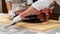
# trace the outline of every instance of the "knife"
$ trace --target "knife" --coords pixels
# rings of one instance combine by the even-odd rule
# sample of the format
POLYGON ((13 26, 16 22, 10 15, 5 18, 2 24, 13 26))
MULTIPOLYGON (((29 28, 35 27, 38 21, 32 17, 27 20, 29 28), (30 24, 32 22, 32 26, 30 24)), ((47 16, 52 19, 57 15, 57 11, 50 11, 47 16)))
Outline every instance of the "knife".
POLYGON ((5 27, 6 28, 8 28, 12 26, 17 24, 17 23, 22 22, 22 20, 27 19, 28 20, 30 18, 25 18, 19 21, 20 22, 14 23, 13 23, 5 27))

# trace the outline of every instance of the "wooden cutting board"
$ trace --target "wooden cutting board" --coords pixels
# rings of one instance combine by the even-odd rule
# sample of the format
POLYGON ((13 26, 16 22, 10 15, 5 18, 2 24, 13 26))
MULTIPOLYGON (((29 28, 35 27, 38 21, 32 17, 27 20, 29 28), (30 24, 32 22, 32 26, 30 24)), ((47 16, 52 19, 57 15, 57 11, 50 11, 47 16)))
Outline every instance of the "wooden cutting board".
MULTIPOLYGON (((21 22, 17 23, 17 25, 15 26, 19 27, 23 27, 24 28, 33 30, 43 32, 49 30, 55 29, 59 27, 60 27, 60 21, 52 20, 48 20, 48 21, 41 23, 34 23, 36 24, 32 23, 21 22)), ((0 15, 0 23, 6 24, 10 24, 11 22, 10 18, 8 14, 2 14, 4 15, 0 15)))

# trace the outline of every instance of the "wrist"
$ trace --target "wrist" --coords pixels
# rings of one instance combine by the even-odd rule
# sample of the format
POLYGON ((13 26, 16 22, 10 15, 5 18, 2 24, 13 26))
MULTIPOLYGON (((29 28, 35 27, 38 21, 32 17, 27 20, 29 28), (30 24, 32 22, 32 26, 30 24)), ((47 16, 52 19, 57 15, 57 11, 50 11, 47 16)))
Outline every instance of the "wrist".
POLYGON ((10 12, 14 12, 11 10, 7 11, 10 12))

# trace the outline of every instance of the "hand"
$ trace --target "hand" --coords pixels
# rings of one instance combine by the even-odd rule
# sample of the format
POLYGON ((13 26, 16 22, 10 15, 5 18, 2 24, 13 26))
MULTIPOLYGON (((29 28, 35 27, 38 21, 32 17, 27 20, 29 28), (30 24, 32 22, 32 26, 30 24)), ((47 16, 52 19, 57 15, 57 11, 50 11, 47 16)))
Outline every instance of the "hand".
POLYGON ((13 19, 12 22, 12 23, 16 23, 22 19, 19 14, 18 16, 13 19))
POLYGON ((15 15, 13 11, 11 9, 8 13, 12 20, 12 17, 13 19, 15 15))

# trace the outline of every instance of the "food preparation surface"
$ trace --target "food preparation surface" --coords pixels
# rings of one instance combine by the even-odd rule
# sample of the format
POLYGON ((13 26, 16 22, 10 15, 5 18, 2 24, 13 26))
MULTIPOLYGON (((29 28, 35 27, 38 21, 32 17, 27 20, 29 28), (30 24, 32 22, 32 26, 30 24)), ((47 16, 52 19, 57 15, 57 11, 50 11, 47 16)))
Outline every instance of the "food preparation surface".
MULTIPOLYGON (((48 21, 41 23, 37 23, 33 24, 35 23, 31 23, 21 22, 17 23, 16 27, 18 28, 22 28, 20 27, 24 28, 36 31, 44 32, 45 31, 55 29, 59 27, 60 27, 60 21, 52 20, 48 20, 48 21)), ((5 14, 1 15, 0 16, 0 23, 8 24, 12 23, 11 22, 9 15, 5 14)))

